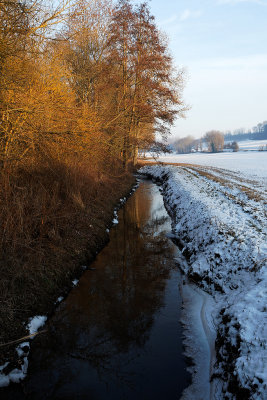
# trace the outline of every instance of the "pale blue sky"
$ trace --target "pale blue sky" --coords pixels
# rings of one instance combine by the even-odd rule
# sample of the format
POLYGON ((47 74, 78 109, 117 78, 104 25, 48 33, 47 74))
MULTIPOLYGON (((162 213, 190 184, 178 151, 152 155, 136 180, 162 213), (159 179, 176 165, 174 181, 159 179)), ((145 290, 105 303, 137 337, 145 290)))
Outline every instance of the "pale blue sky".
POLYGON ((187 114, 186 120, 178 120, 173 130, 173 134, 180 137, 190 134, 200 138, 207 130, 216 129, 224 131, 237 129, 241 127, 249 128, 267 119, 267 0, 152 0, 148 2, 158 25, 169 37, 171 50, 177 65, 187 67, 188 80, 184 94, 185 101, 191 105, 191 109, 187 114))

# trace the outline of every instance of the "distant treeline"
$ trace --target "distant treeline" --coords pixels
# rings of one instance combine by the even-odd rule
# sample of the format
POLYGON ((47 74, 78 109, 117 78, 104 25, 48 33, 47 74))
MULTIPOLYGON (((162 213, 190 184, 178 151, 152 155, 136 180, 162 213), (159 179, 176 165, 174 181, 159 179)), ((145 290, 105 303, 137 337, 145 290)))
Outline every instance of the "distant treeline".
POLYGON ((190 135, 177 139, 170 145, 171 149, 178 153, 183 154, 194 152, 200 152, 204 151, 213 152, 219 152, 225 149, 231 149, 234 151, 238 151, 239 147, 237 142, 245 140, 262 140, 267 139, 267 121, 262 122, 248 131, 242 128, 237 130, 233 132, 229 132, 225 133, 219 131, 213 130, 206 133, 201 139, 196 139, 190 135))
POLYGON ((224 134, 219 131, 214 130, 207 132, 201 139, 196 139, 192 136, 188 136, 177 140, 173 142, 172 147, 177 153, 184 154, 194 152, 202 151, 206 151, 214 153, 223 151, 224 145, 224 134))
POLYGON ((250 130, 249 131, 245 131, 245 129, 240 129, 236 131, 232 132, 228 132, 224 135, 225 141, 232 141, 253 140, 262 140, 267 139, 267 121, 263 121, 265 122, 258 124, 250 130))

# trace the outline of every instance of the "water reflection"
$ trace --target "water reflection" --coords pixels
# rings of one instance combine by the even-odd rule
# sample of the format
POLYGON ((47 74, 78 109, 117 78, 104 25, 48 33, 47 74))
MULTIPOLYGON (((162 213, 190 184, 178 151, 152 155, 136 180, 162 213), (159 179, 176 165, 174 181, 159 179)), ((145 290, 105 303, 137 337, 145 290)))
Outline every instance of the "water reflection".
POLYGON ((180 276, 174 263, 175 247, 165 235, 170 229, 170 222, 163 205, 162 199, 156 187, 150 183, 143 183, 119 214, 120 223, 111 232, 110 243, 98 256, 92 267, 96 270, 91 270, 84 274, 79 284, 62 304, 48 325, 48 333, 35 339, 30 366, 30 377, 23 383, 25 398, 36 399, 168 399, 178 398, 182 391, 189 383, 189 378, 185 370, 185 363, 182 353, 182 333, 179 320, 181 302, 178 289, 180 276))

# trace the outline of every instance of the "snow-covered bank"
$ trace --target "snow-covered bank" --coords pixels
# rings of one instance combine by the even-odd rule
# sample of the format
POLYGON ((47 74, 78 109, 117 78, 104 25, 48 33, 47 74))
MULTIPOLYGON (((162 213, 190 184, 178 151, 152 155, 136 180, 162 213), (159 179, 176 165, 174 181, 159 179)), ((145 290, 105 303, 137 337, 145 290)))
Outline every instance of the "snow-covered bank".
POLYGON ((165 204, 173 220, 173 231, 189 263, 183 266, 185 273, 207 291, 213 295, 218 305, 218 310, 215 320, 217 331, 216 347, 217 361, 213 371, 213 377, 219 376, 224 382, 220 398, 265 399, 267 391, 267 342, 266 299, 267 275, 266 271, 267 249, 266 240, 267 236, 266 219, 266 190, 262 181, 259 189, 253 181, 238 180, 238 176, 233 175, 224 177, 218 170, 198 169, 196 167, 150 166, 141 169, 141 173, 148 175, 159 181, 162 185, 165 204))
POLYGON ((194 364, 188 368, 192 378, 192 383, 183 393, 181 400, 204 399, 211 399, 216 389, 214 383, 211 379, 212 373, 212 367, 215 355, 215 344, 216 332, 213 323, 213 315, 216 311, 216 305, 212 297, 202 290, 198 289, 195 285, 188 283, 186 279, 182 288, 183 306, 181 323, 182 321, 185 331, 185 338, 184 343, 186 356, 194 360, 194 364))

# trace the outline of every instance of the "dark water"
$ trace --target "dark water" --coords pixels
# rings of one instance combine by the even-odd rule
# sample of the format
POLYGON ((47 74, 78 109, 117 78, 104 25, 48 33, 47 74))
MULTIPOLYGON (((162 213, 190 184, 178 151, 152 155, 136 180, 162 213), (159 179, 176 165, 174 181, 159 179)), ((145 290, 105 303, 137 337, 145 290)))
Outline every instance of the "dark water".
POLYGON ((110 400, 131 399, 149 400, 178 399, 184 388, 190 384, 190 377, 186 371, 186 364, 182 352, 182 328, 179 322, 181 305, 180 293, 181 277, 177 267, 174 262, 175 246, 166 236, 170 229, 170 220, 165 210, 162 199, 157 187, 149 182, 144 182, 119 213, 119 224, 110 231, 110 242, 83 276, 78 285, 58 308, 57 312, 47 325, 48 333, 41 335, 33 342, 29 372, 29 376, 20 387, 8 389, 1 398, 26 399, 106 399, 110 400))

